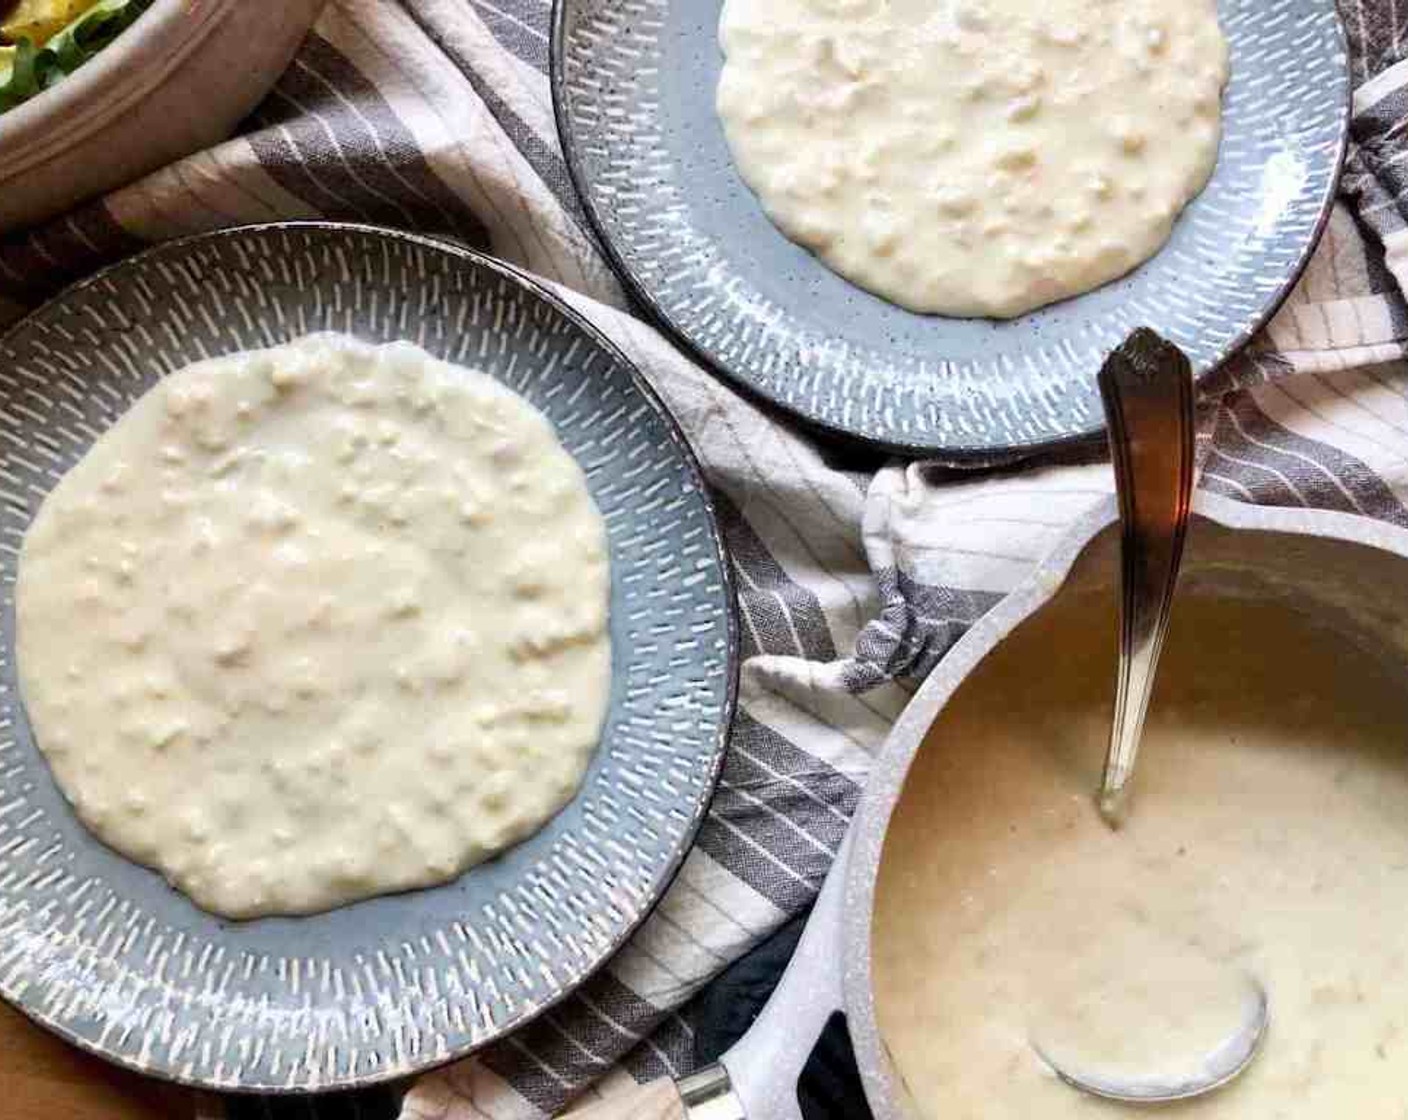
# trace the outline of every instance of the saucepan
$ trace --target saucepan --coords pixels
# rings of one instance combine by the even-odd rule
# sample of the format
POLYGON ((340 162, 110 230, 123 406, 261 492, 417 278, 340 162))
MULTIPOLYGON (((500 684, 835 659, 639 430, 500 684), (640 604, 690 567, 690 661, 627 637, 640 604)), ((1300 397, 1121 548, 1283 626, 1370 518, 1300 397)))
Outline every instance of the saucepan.
MULTIPOLYGON (((682 1082, 660 1081, 572 1112, 570 1120, 801 1120, 797 1086, 822 1031, 844 1015, 870 1110, 880 1120, 917 1115, 877 1026, 872 983, 871 943, 873 904, 886 833, 913 759, 924 746, 937 716, 983 660, 1016 629, 1062 594, 1114 588, 1119 576, 1118 510, 1113 497, 1103 500, 1076 523, 1032 576, 964 636, 927 680, 889 736, 837 860, 819 898, 797 952, 777 991, 749 1033, 716 1066, 682 1082)), ((1408 667, 1408 531, 1366 518, 1332 512, 1250 506, 1203 492, 1195 500, 1179 594, 1285 601, 1313 614, 1316 621, 1400 655, 1408 667)))

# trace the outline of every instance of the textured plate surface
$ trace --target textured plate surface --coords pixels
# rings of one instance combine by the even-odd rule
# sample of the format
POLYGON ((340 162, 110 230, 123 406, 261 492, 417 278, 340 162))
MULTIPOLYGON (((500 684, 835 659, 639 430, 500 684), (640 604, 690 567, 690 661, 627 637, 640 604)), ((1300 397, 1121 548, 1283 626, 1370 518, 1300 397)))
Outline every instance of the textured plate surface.
POLYGON ((1103 426, 1094 376, 1105 354, 1135 326, 1152 326, 1186 349, 1200 375, 1212 370, 1268 318, 1304 267, 1332 202, 1347 129, 1350 90, 1345 43, 1332 0, 1220 0, 1219 11, 1232 51, 1232 78, 1225 101, 1225 133, 1215 178, 1182 217, 1166 250, 1135 273, 1100 290, 1009 322, 928 317, 907 312, 849 284, 776 231, 735 171, 713 103, 722 59, 716 37, 721 0, 556 0, 553 91, 568 162, 612 261, 646 304, 694 351, 738 383, 812 423, 889 447, 953 455, 996 455, 1094 434, 1103 426))
POLYGON ((619 352, 555 300, 501 264, 434 241, 362 227, 296 224, 227 231, 157 248, 70 290, 0 339, 0 576, 3 580, 3 643, 0 647, 0 994, 61 1035, 108 1058, 160 1076, 229 1089, 273 1091, 339 1087, 406 1074, 492 1040, 560 998, 614 951, 659 897, 691 841, 716 777, 733 703, 736 657, 731 589, 707 493, 687 447, 668 415, 619 352), (603 741, 578 798, 535 837, 441 888, 375 899, 313 917, 229 923, 203 913, 156 875, 101 846, 75 819, 35 747, 17 697, 13 652, 13 591, 19 542, 44 495, 99 434, 159 378, 199 358, 276 344, 318 329, 348 332, 373 342, 409 338, 440 357, 482 369, 514 388, 545 413, 583 469, 608 526, 612 572, 613 687, 603 741))

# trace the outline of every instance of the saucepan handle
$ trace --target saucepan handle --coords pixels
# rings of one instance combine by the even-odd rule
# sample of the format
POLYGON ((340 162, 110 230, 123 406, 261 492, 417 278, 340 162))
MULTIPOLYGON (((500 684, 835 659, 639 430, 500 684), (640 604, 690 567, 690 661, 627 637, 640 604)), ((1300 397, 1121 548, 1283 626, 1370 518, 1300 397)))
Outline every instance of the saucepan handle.
POLYGON ((714 1065, 678 1081, 665 1079, 634 1087, 569 1112, 558 1120, 748 1120, 741 1104, 733 1092, 727 1075, 721 1066, 714 1065))
POLYGON ((676 1083, 668 1079, 633 1088, 565 1114, 560 1120, 801 1120, 797 1089, 805 1065, 831 1016, 844 1009, 843 966, 843 905, 845 870, 850 844, 848 837, 820 894, 796 952, 776 991, 746 1036, 724 1055, 721 1063, 676 1083))
POLYGON ((680 1090, 673 1080, 663 1079, 632 1088, 576 1109, 562 1116, 559 1120, 686 1120, 688 1114, 680 1090))
POLYGON ((746 1035, 722 1059, 737 1098, 746 1109, 747 1120, 802 1120, 797 1089, 805 1068, 831 1017, 845 1008, 843 977, 845 878, 851 841, 848 833, 809 918, 798 948, 774 994, 746 1035))

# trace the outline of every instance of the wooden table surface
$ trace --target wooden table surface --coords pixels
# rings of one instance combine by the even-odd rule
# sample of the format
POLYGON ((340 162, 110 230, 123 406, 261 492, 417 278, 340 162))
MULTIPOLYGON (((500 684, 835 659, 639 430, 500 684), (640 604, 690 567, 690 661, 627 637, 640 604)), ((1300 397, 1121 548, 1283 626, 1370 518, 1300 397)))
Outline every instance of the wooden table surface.
POLYGON ((124 1071, 71 1047, 40 1028, 9 1007, 0 1004, 0 1115, 9 1120, 191 1120, 196 1110, 193 1094, 124 1071))

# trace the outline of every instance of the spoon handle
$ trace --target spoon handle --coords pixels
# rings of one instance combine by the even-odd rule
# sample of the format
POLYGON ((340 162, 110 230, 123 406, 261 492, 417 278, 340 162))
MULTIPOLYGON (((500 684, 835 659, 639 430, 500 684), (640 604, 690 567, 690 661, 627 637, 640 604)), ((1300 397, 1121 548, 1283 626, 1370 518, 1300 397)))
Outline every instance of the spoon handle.
POLYGON ((1107 420, 1121 515, 1121 594, 1118 681, 1113 726, 1099 798, 1101 815, 1115 828, 1122 821, 1158 662, 1170 616, 1190 511, 1194 456, 1194 409, 1192 372, 1187 358, 1179 349, 1150 330, 1140 328, 1112 353, 1099 373, 1099 382, 1107 420))

